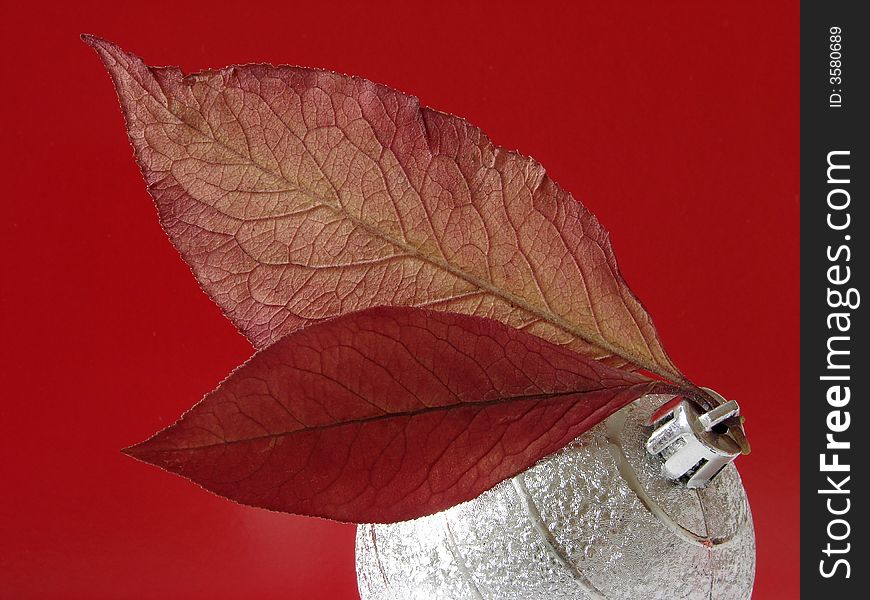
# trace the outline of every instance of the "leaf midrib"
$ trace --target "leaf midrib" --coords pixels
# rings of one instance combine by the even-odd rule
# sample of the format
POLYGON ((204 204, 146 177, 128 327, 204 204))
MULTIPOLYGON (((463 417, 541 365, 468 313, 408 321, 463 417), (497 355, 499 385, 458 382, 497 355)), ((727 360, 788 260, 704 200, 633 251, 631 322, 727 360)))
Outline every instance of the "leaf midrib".
MULTIPOLYGON (((554 313, 537 308, 521 297, 514 294, 461 269, 455 267, 445 260, 422 252, 415 246, 399 240, 361 220, 346 210, 339 202, 337 206, 305 189, 299 188, 298 183, 290 180, 280 172, 276 173, 258 162, 251 156, 246 156, 217 138, 185 120, 182 116, 172 111, 168 104, 170 96, 164 92, 167 101, 166 105, 133 75, 130 71, 123 67, 133 81, 180 123, 185 125, 274 179, 282 181, 317 204, 327 207, 338 215, 348 219, 375 237, 383 240, 419 259, 435 266, 474 286, 506 301, 586 342, 599 347, 613 355, 620 356, 635 365, 674 381, 681 381, 681 377, 656 363, 648 361, 632 352, 603 338, 597 339, 592 335, 580 330, 554 313)), ((334 190, 336 186, 307 148, 305 149, 334 190)), ((153 78, 152 67, 146 66, 148 72, 153 78)), ((642 338, 648 344, 643 332, 639 330, 642 338)), ((162 85, 155 79, 155 83, 162 89, 162 85)))
MULTIPOLYGON (((200 450, 242 443, 250 443, 268 439, 281 438, 301 433, 322 431, 350 425, 365 425, 394 418, 415 417, 438 412, 464 408, 476 408, 481 409, 502 404, 525 401, 539 401, 544 402, 574 395, 580 396, 600 392, 612 392, 614 396, 624 393, 631 389, 640 386, 648 389, 639 396, 654 393, 678 393, 679 389, 670 384, 648 380, 625 385, 539 394, 508 396, 486 401, 472 402, 461 402, 431 407, 425 407, 415 410, 396 412, 317 425, 302 427, 298 429, 245 437, 207 444, 150 450, 149 453, 158 453, 162 454, 200 450)), ((123 450, 135 455, 137 445, 123 450)), ((601 406, 609 406, 609 402, 601 406)), ((173 426, 177 427, 180 423, 173 426)))

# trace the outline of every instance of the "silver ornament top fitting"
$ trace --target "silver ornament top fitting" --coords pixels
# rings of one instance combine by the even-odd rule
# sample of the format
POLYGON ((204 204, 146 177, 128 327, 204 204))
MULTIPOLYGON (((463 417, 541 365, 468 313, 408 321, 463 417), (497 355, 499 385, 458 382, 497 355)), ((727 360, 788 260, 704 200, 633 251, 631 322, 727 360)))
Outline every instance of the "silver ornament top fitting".
POLYGON ((688 488, 702 488, 741 453, 740 447, 729 434, 729 425, 724 422, 728 419, 739 416, 739 405, 734 401, 727 401, 714 391, 703 388, 722 403, 708 411, 695 402, 685 399, 664 405, 653 417, 652 424, 656 427, 648 439, 646 449, 650 454, 659 456, 663 461, 662 474, 666 479, 683 481, 688 488))

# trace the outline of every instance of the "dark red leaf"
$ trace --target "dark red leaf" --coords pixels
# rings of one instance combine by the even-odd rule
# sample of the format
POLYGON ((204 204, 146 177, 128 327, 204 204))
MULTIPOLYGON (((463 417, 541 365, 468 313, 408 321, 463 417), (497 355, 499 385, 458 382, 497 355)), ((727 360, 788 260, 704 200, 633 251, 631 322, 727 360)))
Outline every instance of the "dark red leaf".
POLYGON ((221 495, 253 506, 355 522, 388 522, 420 517, 472 498, 504 479, 519 473, 621 407, 647 393, 677 393, 675 387, 629 372, 621 371, 490 319, 410 308, 380 307, 317 323, 289 335, 256 354, 172 426, 127 451, 133 456, 184 476, 221 495))

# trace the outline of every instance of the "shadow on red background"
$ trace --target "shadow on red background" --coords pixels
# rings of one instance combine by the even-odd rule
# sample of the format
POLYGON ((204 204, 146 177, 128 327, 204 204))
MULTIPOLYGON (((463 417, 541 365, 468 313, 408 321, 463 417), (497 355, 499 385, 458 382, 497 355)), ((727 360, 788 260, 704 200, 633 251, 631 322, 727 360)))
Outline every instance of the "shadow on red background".
POLYGON ((3 456, 0 466, 0 598, 355 598, 352 526, 240 507, 121 455, 118 450, 166 425, 253 352, 199 289, 161 231, 131 154, 111 83, 93 52, 77 39, 82 31, 102 35, 141 55, 151 64, 179 64, 188 71, 242 62, 295 63, 357 74, 417 95, 423 104, 466 117, 500 144, 534 156, 609 228, 625 276, 650 311, 675 362, 692 378, 742 402, 754 453, 739 463, 752 504, 758 536, 757 599, 798 597, 798 9, 793 3, 705 3, 667 11, 645 2, 619 8, 611 3, 501 3, 489 8, 440 3, 414 8, 404 3, 264 2, 228 9, 225 3, 153 3, 20 3, 5 11, 3 125, 4 208, 2 286, 4 397, 0 410, 3 456))

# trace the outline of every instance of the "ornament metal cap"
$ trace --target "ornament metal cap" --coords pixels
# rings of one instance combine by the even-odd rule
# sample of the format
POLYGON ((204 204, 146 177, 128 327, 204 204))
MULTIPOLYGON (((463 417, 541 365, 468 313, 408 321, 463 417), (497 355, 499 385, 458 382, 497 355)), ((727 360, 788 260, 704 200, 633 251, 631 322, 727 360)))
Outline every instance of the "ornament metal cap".
POLYGON ((653 416, 653 424, 656 428, 647 440, 646 448, 649 453, 663 459, 662 474, 666 479, 683 481, 688 488, 703 488, 729 463, 742 453, 740 446, 732 437, 726 420, 739 416, 739 406, 735 400, 727 401, 714 391, 707 388, 702 388, 722 403, 708 411, 693 401, 682 398, 674 403, 668 403, 653 416))

